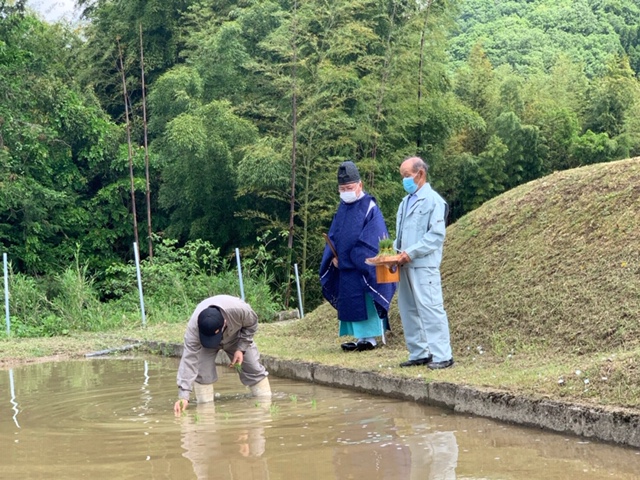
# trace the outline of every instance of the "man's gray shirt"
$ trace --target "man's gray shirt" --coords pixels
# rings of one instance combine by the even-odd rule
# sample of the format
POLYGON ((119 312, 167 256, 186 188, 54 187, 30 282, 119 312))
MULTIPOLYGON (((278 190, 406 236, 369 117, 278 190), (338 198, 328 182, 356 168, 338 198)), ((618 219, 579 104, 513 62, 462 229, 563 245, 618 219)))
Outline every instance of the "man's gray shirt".
POLYGON ((247 303, 236 297, 228 295, 218 295, 206 299, 199 303, 190 317, 184 337, 184 348, 177 375, 177 382, 179 389, 179 398, 188 400, 193 384, 197 377, 200 353, 203 348, 200 342, 198 326, 198 316, 205 309, 211 306, 218 306, 226 321, 226 326, 223 332, 220 348, 228 352, 238 350, 245 352, 252 342, 258 327, 258 316, 247 303))

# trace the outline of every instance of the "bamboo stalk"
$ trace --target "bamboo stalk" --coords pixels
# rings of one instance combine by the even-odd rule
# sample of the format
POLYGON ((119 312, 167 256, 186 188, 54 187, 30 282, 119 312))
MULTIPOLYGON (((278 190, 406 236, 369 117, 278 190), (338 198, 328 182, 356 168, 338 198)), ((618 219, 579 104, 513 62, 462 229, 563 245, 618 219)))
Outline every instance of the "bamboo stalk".
POLYGON ((288 246, 289 252, 289 267, 287 277, 287 287, 285 295, 285 307, 288 308, 291 291, 291 266, 292 260, 295 219, 296 189, 295 188, 296 184, 297 154, 297 61, 297 0, 293 4, 293 32, 291 44, 292 48, 292 146, 291 169, 290 209, 289 224, 288 246))
POLYGON ((148 137, 148 130, 146 110, 146 88, 145 81, 143 44, 142 24, 139 25, 140 41, 140 59, 141 73, 142 95, 143 118, 144 136, 145 164, 146 193, 147 215, 148 250, 148 252, 150 261, 153 257, 152 234, 151 209, 150 183, 149 164, 148 137))
POLYGON ((129 119, 129 106, 123 60, 122 49, 118 38, 116 39, 118 47, 121 73, 123 87, 123 91, 125 107, 126 129, 127 134, 128 150, 129 169, 131 185, 131 198, 134 232, 134 236, 136 244, 139 245, 137 220, 135 196, 135 191, 133 167, 133 156, 131 138, 131 131, 129 119))
POLYGON ((426 35, 428 24, 430 10, 433 0, 429 0, 427 4, 426 13, 423 28, 421 33, 418 75, 419 80, 418 85, 417 105, 418 115, 418 121, 420 124, 417 135, 416 142, 416 146, 419 155, 422 144, 423 123, 421 113, 423 82, 423 73, 424 55, 426 35))
POLYGON ((397 2, 393 1, 393 9, 390 16, 390 24, 385 46, 385 54, 382 69, 381 79, 376 102, 376 114, 374 124, 374 131, 372 151, 372 156, 373 164, 368 176, 368 186, 371 190, 374 186, 374 179, 377 160, 377 154, 380 124, 382 119, 382 115, 383 103, 386 90, 386 86, 390 72, 390 65, 392 58, 392 36, 394 31, 397 7, 397 2))

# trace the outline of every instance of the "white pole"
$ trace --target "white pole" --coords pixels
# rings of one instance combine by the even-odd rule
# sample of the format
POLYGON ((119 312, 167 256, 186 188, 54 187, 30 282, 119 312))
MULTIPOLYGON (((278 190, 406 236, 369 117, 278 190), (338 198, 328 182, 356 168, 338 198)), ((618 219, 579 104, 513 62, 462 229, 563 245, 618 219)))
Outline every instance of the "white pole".
POLYGON ((299 306, 300 318, 304 318, 304 314, 302 300, 300 285, 298 270, 298 267, 297 262, 294 266, 297 288, 298 302, 299 306))
POLYGON ((242 271, 240 257, 240 253, 238 248, 235 249, 236 255, 237 267, 238 271, 239 281, 240 287, 241 297, 244 302, 245 299, 244 289, 243 282, 242 271))
POLYGON ((143 327, 146 327, 146 320, 143 293, 141 278, 140 263, 139 256, 138 247, 136 242, 133 243, 135 259, 136 264, 137 280, 139 292, 140 304, 142 319, 142 323, 143 327))
POLYGON ((10 334, 10 325, 9 302, 8 276, 7 253, 3 253, 4 277, 4 286, 5 306, 6 324, 6 328, 7 336, 11 335, 10 334))

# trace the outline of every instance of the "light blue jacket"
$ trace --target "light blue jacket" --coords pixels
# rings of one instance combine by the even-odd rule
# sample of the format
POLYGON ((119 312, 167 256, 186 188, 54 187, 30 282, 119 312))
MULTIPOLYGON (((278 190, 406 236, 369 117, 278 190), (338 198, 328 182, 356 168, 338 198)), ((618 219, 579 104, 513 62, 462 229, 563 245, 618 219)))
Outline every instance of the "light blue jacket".
POLYGON ((429 183, 425 183, 416 193, 417 198, 407 212, 407 205, 410 195, 405 196, 399 206, 396 218, 396 238, 393 244, 397 251, 406 252, 411 259, 410 263, 404 266, 411 268, 426 267, 439 268, 441 262, 446 230, 446 217, 448 206, 442 197, 432 189, 429 183))

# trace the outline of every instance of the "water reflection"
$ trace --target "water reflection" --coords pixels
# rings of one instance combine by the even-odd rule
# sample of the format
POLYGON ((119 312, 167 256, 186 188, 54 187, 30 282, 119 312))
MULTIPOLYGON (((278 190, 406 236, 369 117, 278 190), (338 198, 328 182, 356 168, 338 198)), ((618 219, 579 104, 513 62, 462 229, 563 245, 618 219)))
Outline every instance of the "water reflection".
POLYGON ((402 418, 392 418, 394 426, 388 430, 390 434, 385 435, 362 428, 347 431, 348 438, 338 438, 339 447, 334 451, 335 479, 353 479, 356 472, 366 479, 386 479, 393 478, 431 480, 450 480, 456 478, 456 468, 458 457, 458 446, 454 432, 449 431, 430 433, 424 433, 420 427, 416 430, 402 418))
POLYGON ((20 428, 17 418, 18 412, 19 414, 18 404, 15 398, 15 389, 14 384, 13 369, 9 369, 10 389, 10 393, 11 397, 10 402, 12 406, 13 414, 12 418, 17 428, 20 428))
POLYGON ((6 396, 0 407, 0 478, 63 478, 122 479, 185 478, 227 480, 289 480, 406 479, 413 480, 490 479, 565 480, 637 479, 640 468, 640 451, 493 422, 486 419, 456 415, 448 411, 413 403, 271 377, 274 398, 268 403, 252 398, 233 371, 221 367, 215 403, 190 407, 185 416, 175 418, 172 408, 176 393, 175 379, 178 360, 154 358, 145 359, 107 360, 102 359, 30 365, 0 373, 0 393, 6 396))
POLYGON ((142 403, 140 407, 140 416, 144 415, 144 413, 148 411, 150 403, 152 399, 152 395, 149 386, 149 382, 150 378, 149 375, 149 364, 147 360, 144 360, 143 382, 140 388, 141 393, 141 397, 142 403))
POLYGON ((267 462, 263 455, 266 449, 265 423, 270 421, 271 400, 263 400, 251 410, 247 410, 244 416, 245 425, 239 428, 230 436, 225 434, 225 426, 218 428, 217 421, 224 421, 224 416, 216 417, 216 405, 211 403, 197 406, 195 414, 181 417, 181 422, 183 456, 190 460, 197 479, 251 479, 260 480, 269 478, 269 470, 267 462))

